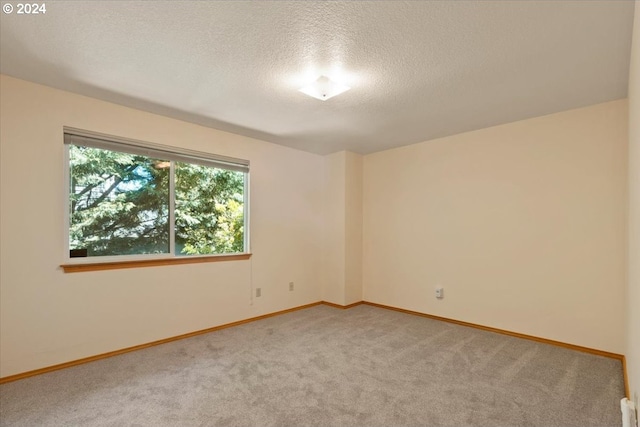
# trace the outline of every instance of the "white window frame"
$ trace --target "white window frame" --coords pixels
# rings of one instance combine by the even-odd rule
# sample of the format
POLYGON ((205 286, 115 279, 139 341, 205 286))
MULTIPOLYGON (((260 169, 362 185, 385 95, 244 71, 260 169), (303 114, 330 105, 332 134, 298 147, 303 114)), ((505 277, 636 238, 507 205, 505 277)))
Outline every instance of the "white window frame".
POLYGON ((112 263, 116 262, 216 257, 250 254, 250 232, 249 203, 250 162, 246 160, 187 149, 174 147, 94 132, 65 126, 63 130, 64 140, 64 234, 65 247, 63 257, 64 263, 69 265, 78 264, 112 263), (165 159, 171 161, 169 189, 169 253, 81 257, 70 257, 70 211, 69 207, 70 193, 70 166, 69 145, 80 145, 165 159), (244 226, 243 252, 195 255, 175 255, 175 169, 172 164, 177 161, 236 171, 244 172, 243 208, 244 226))

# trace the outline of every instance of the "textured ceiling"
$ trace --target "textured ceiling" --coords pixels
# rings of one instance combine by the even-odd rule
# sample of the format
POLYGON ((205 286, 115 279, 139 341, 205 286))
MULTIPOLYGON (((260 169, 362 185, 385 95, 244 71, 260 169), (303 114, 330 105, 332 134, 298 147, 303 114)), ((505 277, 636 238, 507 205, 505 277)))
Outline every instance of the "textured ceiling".
POLYGON ((313 2, 241 1, 57 1, 46 1, 46 15, 32 16, 1 14, 0 71, 7 75, 240 134, 321 154, 342 150, 368 153, 480 128, 626 97, 634 3, 630 1, 535 1, 313 2), (297 90, 323 73, 353 88, 348 92, 324 102, 306 96, 297 90))

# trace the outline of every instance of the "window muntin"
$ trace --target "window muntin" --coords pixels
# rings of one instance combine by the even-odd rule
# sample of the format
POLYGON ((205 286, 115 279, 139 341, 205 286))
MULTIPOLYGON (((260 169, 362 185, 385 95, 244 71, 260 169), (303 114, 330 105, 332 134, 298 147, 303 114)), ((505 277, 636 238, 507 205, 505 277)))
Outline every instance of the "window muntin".
POLYGON ((66 132, 68 183, 68 255, 75 262, 90 258, 103 260, 177 256, 246 253, 248 238, 247 216, 248 206, 248 162, 244 161, 189 151, 172 152, 166 147, 145 143, 119 142, 66 132))

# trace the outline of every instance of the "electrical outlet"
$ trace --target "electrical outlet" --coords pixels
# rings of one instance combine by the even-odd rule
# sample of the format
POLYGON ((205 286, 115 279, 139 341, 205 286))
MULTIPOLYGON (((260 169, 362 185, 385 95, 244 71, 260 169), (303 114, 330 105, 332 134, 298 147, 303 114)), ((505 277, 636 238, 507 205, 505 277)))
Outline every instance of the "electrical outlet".
POLYGON ((444 292, 442 287, 437 287, 435 290, 435 295, 437 299, 441 299, 444 298, 444 292))
POLYGON ((256 297, 261 297, 261 288, 257 288, 255 289, 256 297))
POLYGON ((289 282, 289 291, 294 291, 294 282, 289 282))

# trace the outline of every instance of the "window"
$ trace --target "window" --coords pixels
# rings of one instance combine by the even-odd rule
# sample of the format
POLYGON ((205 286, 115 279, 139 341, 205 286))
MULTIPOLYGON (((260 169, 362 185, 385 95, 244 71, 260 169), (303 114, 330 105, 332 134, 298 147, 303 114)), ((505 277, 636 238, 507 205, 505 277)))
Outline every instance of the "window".
POLYGON ((187 150, 176 150, 158 145, 126 140, 65 128, 64 142, 66 146, 68 179, 68 256, 78 262, 78 258, 92 258, 91 262, 222 254, 246 253, 248 245, 248 184, 249 162, 187 150))

